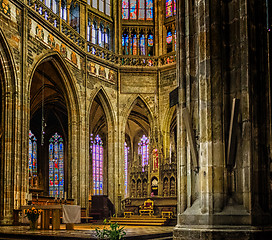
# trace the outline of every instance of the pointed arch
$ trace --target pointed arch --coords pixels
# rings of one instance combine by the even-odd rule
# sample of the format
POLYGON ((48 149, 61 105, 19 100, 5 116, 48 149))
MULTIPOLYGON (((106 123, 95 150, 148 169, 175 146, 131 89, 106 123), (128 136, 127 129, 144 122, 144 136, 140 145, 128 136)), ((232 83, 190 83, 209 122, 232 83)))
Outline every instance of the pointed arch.
POLYGON ((0 166, 0 195, 3 196, 0 200, 0 219, 2 224, 8 224, 12 223, 12 216, 15 203, 15 190, 21 191, 22 186, 23 184, 18 183, 18 179, 14 179, 14 177, 26 171, 23 167, 20 161, 20 149, 17 144, 19 136, 15 133, 21 130, 17 114, 19 114, 15 110, 19 104, 20 99, 17 93, 17 78, 16 65, 8 43, 4 33, 0 27, 0 95, 1 93, 0 120, 1 132, 0 143, 2 164, 0 166), (15 154, 16 151, 19 154, 15 154))
MULTIPOLYGON (((84 169, 77 166, 84 166, 85 162, 85 159, 81 157, 79 149, 80 149, 80 139, 82 134, 85 134, 78 130, 81 129, 81 112, 80 106, 82 106, 76 86, 75 79, 67 63, 57 51, 49 51, 45 54, 41 55, 33 65, 29 72, 29 81, 27 86, 28 96, 31 96, 32 83, 35 77, 34 74, 38 73, 38 71, 43 72, 48 68, 53 69, 58 75, 55 79, 55 83, 58 87, 56 88, 61 94, 51 101, 49 103, 58 102, 57 111, 58 109, 61 114, 64 109, 66 116, 65 123, 67 127, 65 131, 63 130, 63 134, 65 146, 66 152, 65 162, 66 166, 65 169, 67 181, 65 183, 69 198, 74 198, 76 204, 86 205, 85 200, 80 197, 82 194, 85 195, 87 191, 85 178, 73 177, 70 176, 78 176, 83 173, 84 169), (61 103, 61 98, 63 102, 61 103)), ((28 115, 30 116, 30 100, 29 102, 28 115)), ((59 120, 59 126, 62 130, 63 126, 59 120)), ((27 122, 30 123, 30 117, 27 122)), ((54 85, 53 81, 51 85, 54 85)), ((53 131, 53 127, 52 129, 49 131, 53 131)))

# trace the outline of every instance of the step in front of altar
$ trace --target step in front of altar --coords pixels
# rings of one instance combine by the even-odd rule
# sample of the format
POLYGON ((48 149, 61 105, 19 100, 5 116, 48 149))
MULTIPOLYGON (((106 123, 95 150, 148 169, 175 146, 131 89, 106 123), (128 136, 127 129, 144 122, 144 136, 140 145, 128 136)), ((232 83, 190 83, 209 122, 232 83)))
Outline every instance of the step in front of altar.
POLYGON ((166 224, 168 220, 167 218, 149 217, 141 216, 143 217, 137 216, 132 217, 127 218, 121 217, 112 217, 110 220, 111 223, 115 223, 118 222, 118 224, 123 225, 140 225, 157 226, 161 226, 166 224))

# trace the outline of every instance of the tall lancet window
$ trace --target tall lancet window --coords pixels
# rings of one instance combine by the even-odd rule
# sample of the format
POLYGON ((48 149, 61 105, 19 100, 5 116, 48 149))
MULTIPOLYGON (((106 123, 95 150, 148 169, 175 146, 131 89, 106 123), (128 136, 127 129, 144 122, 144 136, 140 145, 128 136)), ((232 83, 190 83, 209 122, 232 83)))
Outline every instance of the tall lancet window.
POLYGON ((33 133, 29 130, 29 167, 29 186, 32 188, 37 187, 37 140, 33 133))
POLYGON ((139 145, 138 152, 140 156, 141 154, 142 166, 143 168, 146 165, 148 165, 149 155, 149 140, 144 134, 140 141, 138 145, 139 145))
POLYGON ((124 146, 124 150, 125 160, 124 158, 125 166, 124 168, 125 172, 125 196, 127 196, 128 192, 128 155, 129 147, 128 147, 126 142, 125 142, 124 146))
POLYGON ((176 0, 166 0, 166 7, 165 5, 166 9, 166 18, 171 17, 175 15, 176 15, 176 0))
POLYGON ((92 134, 91 136, 91 151, 92 157, 93 177, 93 194, 96 195, 102 195, 103 193, 103 143, 99 135, 96 136, 94 140, 92 137, 92 134))
POLYGON ((56 133, 50 138, 49 143, 49 196, 54 197, 59 197, 63 198, 64 196, 64 151, 63 140, 59 134, 57 133, 56 133))

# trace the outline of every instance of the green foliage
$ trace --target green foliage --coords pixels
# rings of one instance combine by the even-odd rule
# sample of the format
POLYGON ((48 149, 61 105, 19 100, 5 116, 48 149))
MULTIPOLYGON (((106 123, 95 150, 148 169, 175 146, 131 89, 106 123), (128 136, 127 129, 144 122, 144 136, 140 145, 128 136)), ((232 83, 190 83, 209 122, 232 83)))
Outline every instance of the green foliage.
MULTIPOLYGON (((95 229, 96 233, 96 236, 100 239, 118 240, 123 239, 123 236, 127 234, 126 233, 124 230, 124 227, 121 227, 117 224, 119 223, 110 223, 110 229, 106 229, 105 227, 102 229, 97 228, 95 229)), ((105 225, 106 223, 106 218, 104 221, 105 225)))

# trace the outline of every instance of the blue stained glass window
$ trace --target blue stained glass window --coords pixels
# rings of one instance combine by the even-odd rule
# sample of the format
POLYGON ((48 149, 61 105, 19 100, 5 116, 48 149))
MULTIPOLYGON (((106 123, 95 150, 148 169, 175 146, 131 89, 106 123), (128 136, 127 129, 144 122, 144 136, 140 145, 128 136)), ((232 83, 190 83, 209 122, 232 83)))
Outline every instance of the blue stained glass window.
POLYGON ((93 179, 93 194, 96 195, 103 195, 103 143, 101 139, 98 134, 93 140, 93 136, 91 133, 91 139, 90 137, 91 142, 90 146, 92 159, 93 179))
POLYGON ((124 55, 128 55, 129 53, 129 48, 128 50, 129 43, 129 39, 128 34, 124 33, 122 37, 122 41, 123 53, 124 55))
POLYGON ((138 152, 140 153, 142 161, 142 167, 145 167, 143 166, 148 165, 149 155, 149 140, 144 134, 140 141, 138 145, 139 145, 139 149, 138 152))
POLYGON ((146 20, 152 20, 153 18, 153 0, 146 0, 146 20))
POLYGON ((50 138, 49 143, 49 196, 54 197, 59 197, 63 198, 64 196, 64 151, 63 140, 59 134, 57 133, 56 133, 50 138))
POLYGON ((92 7, 97 9, 97 0, 92 0, 92 7))
POLYGON ((92 43, 95 44, 96 44, 97 34, 96 35, 97 29, 96 30, 96 25, 95 21, 92 25, 92 43))
POLYGON ((99 11, 104 12, 104 0, 99 0, 99 11))
POLYGON ((38 187, 36 186, 35 186, 36 182, 35 180, 37 177, 37 140, 33 133, 29 129, 29 161, 28 165, 29 171, 29 186, 31 187, 38 187))
POLYGON ((148 46, 151 47, 152 47, 154 43, 153 40, 153 36, 154 35, 150 34, 148 36, 148 46))

